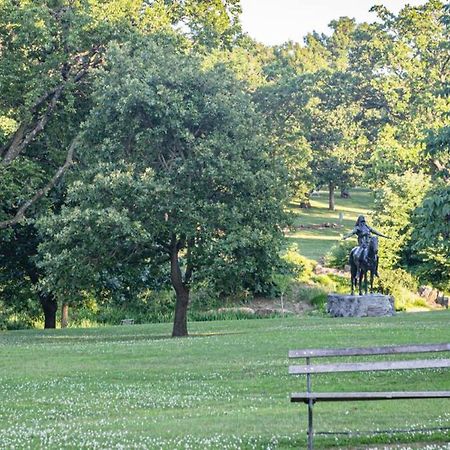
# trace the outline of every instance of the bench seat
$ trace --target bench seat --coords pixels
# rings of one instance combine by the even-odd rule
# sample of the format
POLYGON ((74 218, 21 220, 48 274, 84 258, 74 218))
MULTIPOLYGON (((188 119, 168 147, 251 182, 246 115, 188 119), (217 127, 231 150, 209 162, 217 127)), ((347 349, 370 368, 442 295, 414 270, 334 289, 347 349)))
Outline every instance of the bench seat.
POLYGON ((332 392, 310 393, 304 392, 291 394, 291 402, 302 402, 307 404, 311 399, 314 403, 320 401, 347 401, 370 400, 380 400, 403 399, 415 399, 438 398, 450 398, 450 391, 416 391, 406 392, 332 392))
POLYGON ((434 369, 450 369, 450 358, 435 358, 434 354, 450 351, 450 343, 441 343, 437 344, 421 344, 386 346, 378 346, 363 348, 346 348, 298 349, 289 351, 289 358, 303 358, 306 364, 289 366, 289 374, 306 376, 306 391, 291 394, 290 399, 292 403, 305 403, 308 407, 308 450, 312 450, 314 433, 313 428, 313 407, 316 402, 359 401, 376 400, 437 399, 450 399, 450 391, 410 391, 322 392, 313 392, 311 380, 313 376, 319 378, 323 375, 347 372, 367 372, 434 369), (360 361, 317 364, 311 364, 311 358, 326 358, 340 357, 358 357, 360 361), (424 359, 412 359, 403 357, 399 360, 393 360, 391 356, 405 354, 426 354, 433 354, 432 358, 424 359), (377 360, 361 361, 362 357, 370 357, 378 356, 377 360), (386 355, 387 359, 380 360, 379 355, 386 355))

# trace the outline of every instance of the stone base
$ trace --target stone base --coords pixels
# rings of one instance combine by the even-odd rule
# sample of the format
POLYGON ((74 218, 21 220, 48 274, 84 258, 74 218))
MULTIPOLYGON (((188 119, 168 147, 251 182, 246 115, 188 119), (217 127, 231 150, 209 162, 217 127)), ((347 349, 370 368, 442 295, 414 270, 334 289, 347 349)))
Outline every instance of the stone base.
POLYGON ((379 316, 391 316, 395 314, 394 303, 394 298, 389 295, 377 294, 357 295, 328 294, 327 305, 327 312, 333 317, 356 317, 379 316))

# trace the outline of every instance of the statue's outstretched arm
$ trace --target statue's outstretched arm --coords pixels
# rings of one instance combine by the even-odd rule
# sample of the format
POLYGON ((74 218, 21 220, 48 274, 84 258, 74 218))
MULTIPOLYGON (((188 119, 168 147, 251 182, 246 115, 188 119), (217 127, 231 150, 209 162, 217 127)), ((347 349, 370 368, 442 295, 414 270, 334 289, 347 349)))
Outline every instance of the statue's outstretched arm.
POLYGON ((352 231, 344 235, 342 238, 344 240, 352 236, 353 234, 354 236, 357 232, 356 229, 353 229, 352 231))
POLYGON ((372 233, 379 236, 390 239, 389 237, 381 233, 370 227, 369 228, 371 232, 372 233))

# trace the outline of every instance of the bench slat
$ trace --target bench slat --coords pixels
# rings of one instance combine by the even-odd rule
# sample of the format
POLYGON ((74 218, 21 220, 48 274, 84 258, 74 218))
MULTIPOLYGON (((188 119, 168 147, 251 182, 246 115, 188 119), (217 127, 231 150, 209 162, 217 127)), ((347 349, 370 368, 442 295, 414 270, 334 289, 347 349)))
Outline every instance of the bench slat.
POLYGON ((316 393, 295 393, 291 394, 291 402, 299 402, 308 403, 309 400, 318 401, 347 401, 370 400, 411 399, 443 398, 450 398, 450 391, 419 391, 415 392, 338 392, 316 393))
POLYGON ((346 356, 397 354, 406 353, 418 353, 433 352, 450 351, 450 343, 444 343, 440 344, 435 344, 387 346, 364 348, 351 348, 329 349, 312 349, 290 350, 289 353, 289 358, 314 357, 346 356))
POLYGON ((425 360, 415 360, 393 361, 361 362, 357 363, 316 364, 310 365, 297 365, 289 366, 289 374, 306 374, 319 373, 342 372, 378 371, 389 370, 417 369, 440 368, 446 368, 450 367, 450 359, 429 359, 425 360))

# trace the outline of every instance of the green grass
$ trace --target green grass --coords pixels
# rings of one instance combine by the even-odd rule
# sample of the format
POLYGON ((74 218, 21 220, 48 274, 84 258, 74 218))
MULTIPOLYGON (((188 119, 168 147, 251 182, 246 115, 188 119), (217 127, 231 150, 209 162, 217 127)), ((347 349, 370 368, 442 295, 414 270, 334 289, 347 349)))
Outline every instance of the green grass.
POLYGON ((347 199, 342 199, 336 194, 336 210, 332 211, 328 210, 328 193, 324 191, 319 191, 319 197, 313 197, 311 203, 312 208, 306 209, 298 208, 298 204, 292 203, 292 211, 295 216, 294 225, 317 225, 325 223, 339 223, 339 214, 343 213, 342 228, 308 229, 301 229, 289 234, 288 237, 290 241, 298 245, 300 253, 309 258, 317 261, 326 254, 335 243, 341 238, 342 234, 352 229, 359 214, 369 214, 373 206, 373 197, 371 191, 364 189, 355 189, 351 191, 351 197, 347 199))
MULTIPOLYGON (((305 448, 307 419, 305 406, 289 403, 289 393, 304 389, 304 378, 287 375, 287 349, 307 347, 344 347, 450 341, 450 311, 402 314, 386 318, 335 319, 309 316, 271 319, 190 323, 191 338, 169 339, 171 324, 159 324, 80 329, 5 332, 0 334, 0 448, 82 448, 241 449, 305 448)), ((400 442, 442 443, 441 447, 450 440, 449 432, 422 433, 418 431, 393 435, 371 435, 370 430, 382 429, 450 427, 449 400, 414 401, 326 403, 315 405, 315 422, 317 431, 363 431, 363 436, 316 436, 316 448, 359 446, 369 444, 400 442)), ((450 389, 450 375, 448 370, 383 373, 326 375, 314 377, 313 385, 317 390, 450 389)))

